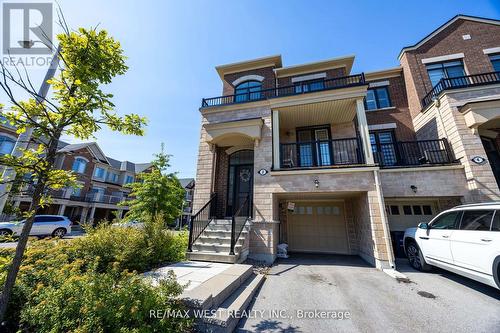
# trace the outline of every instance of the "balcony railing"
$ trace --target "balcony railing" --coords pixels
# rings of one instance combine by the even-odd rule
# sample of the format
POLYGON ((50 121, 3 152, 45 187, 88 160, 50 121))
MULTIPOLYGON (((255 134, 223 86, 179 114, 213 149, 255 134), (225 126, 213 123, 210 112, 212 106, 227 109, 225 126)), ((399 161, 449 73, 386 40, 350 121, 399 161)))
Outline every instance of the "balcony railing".
POLYGON ((427 95, 423 98, 422 103, 422 107, 425 108, 435 100, 443 90, 448 90, 469 87, 476 86, 493 84, 500 83, 500 72, 491 72, 489 73, 485 73, 465 76, 453 78, 444 78, 439 81, 427 95))
POLYGON ((310 142, 288 143, 281 144, 280 151, 280 169, 306 168, 353 165, 364 164, 364 155, 362 149, 361 138, 347 138, 345 139, 323 140, 310 142))
POLYGON ((451 164, 455 162, 449 143, 446 139, 439 139, 437 140, 432 140, 410 141, 379 144, 372 144, 372 149, 374 156, 375 163, 379 164, 382 167, 415 166, 440 165, 451 164))
POLYGON ((364 73, 354 75, 310 82, 301 83, 285 86, 239 94, 207 98, 202 99, 202 107, 206 107, 226 105, 237 103, 242 103, 262 100, 279 97, 289 96, 315 92, 342 88, 365 85, 365 80, 364 73))

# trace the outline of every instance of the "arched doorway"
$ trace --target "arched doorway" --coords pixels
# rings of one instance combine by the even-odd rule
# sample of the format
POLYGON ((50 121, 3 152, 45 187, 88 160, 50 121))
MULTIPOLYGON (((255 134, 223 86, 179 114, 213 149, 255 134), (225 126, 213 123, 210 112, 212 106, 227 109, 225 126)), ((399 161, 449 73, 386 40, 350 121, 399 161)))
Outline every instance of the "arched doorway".
POLYGON ((241 206, 241 215, 251 215, 251 210, 253 199, 253 174, 254 154, 253 150, 241 150, 236 152, 235 152, 229 156, 228 185, 226 212, 226 216, 232 216, 241 206))

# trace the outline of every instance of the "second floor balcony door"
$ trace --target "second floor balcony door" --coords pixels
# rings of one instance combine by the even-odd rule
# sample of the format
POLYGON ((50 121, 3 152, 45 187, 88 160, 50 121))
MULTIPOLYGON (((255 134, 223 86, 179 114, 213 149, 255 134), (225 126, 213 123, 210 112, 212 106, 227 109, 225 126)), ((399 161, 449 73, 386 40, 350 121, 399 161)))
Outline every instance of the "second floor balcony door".
POLYGON ((370 139, 373 155, 374 153, 375 162, 381 164, 379 165, 388 166, 394 165, 397 163, 396 146, 394 137, 394 133, 391 131, 381 131, 370 133, 370 139))
POLYGON ((301 167, 324 166, 331 165, 331 157, 329 135, 330 137, 328 128, 318 128, 314 129, 303 129, 297 131, 298 150, 300 165, 301 167))

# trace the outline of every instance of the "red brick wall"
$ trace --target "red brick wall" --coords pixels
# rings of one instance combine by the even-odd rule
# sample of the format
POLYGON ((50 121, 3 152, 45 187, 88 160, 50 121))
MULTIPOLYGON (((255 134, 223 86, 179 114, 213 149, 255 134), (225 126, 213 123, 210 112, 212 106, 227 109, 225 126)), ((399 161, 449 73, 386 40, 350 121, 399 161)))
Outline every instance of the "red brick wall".
POLYGON ((386 110, 366 111, 366 115, 368 124, 371 125, 391 123, 395 123, 397 127, 395 130, 396 139, 399 141, 408 141, 415 140, 415 133, 411 117, 409 112, 408 103, 405 87, 404 80, 402 77, 391 77, 393 78, 383 79, 378 81, 389 81, 388 89, 391 101, 391 104, 394 108, 386 110))
POLYGON ((500 26, 477 22, 459 19, 417 49, 405 53, 401 59, 401 65, 404 70, 405 79, 408 91, 409 105, 412 117, 415 117, 421 110, 421 106, 420 102, 427 92, 432 89, 431 83, 427 74, 426 67, 421 60, 427 58, 442 56, 458 53, 464 53, 463 61, 465 69, 468 74, 476 74, 494 71, 488 56, 483 53, 483 49, 496 47, 500 46, 500 26), (461 37, 467 34, 471 36, 471 40, 465 40, 461 37))
POLYGON ((85 173, 83 174, 77 174, 78 181, 85 183, 81 190, 86 192, 90 189, 91 185, 91 180, 92 174, 94 170, 95 164, 93 161, 93 157, 89 151, 85 148, 77 151, 72 152, 72 154, 65 154, 61 169, 64 170, 72 170, 73 163, 76 158, 81 156, 85 158, 89 161, 86 166, 85 173))
POLYGON ((279 78, 278 80, 278 84, 280 87, 292 85, 292 78, 297 77, 321 73, 326 73, 326 75, 325 79, 329 79, 341 77, 346 76, 346 69, 347 68, 344 67, 340 68, 336 68, 324 71, 310 73, 297 75, 293 76, 279 78))
POLYGON ((255 69, 237 73, 228 74, 224 76, 223 85, 223 95, 230 95, 234 94, 234 88, 232 83, 239 78, 248 75, 258 75, 264 77, 262 84, 262 89, 270 89, 275 87, 275 80, 274 67, 266 67, 264 68, 255 69))

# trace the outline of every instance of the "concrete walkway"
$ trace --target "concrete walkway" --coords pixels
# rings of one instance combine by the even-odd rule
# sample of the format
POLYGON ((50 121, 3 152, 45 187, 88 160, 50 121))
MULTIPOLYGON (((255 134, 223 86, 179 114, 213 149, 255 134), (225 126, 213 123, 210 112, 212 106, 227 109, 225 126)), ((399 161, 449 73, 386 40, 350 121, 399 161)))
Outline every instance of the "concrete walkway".
POLYGON ((410 268, 404 260, 397 263, 397 268, 410 278, 409 283, 398 282, 384 273, 368 265, 357 256, 326 255, 308 255, 292 254, 290 258, 279 260, 271 269, 253 304, 248 309, 252 317, 241 321, 236 332, 404 332, 499 332, 500 324, 500 291, 490 287, 445 271, 437 269, 429 273, 421 273, 410 268), (344 311, 349 312, 349 317, 340 318, 344 311))
POLYGON ((185 291, 194 289, 197 286, 214 276, 229 268, 232 264, 204 262, 186 261, 159 268, 149 272, 144 273, 144 275, 153 279, 153 284, 155 284, 161 279, 167 276, 169 271, 173 271, 179 284, 186 286, 185 291))

